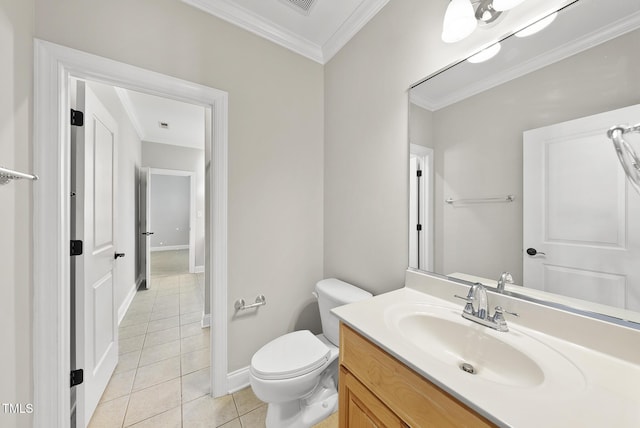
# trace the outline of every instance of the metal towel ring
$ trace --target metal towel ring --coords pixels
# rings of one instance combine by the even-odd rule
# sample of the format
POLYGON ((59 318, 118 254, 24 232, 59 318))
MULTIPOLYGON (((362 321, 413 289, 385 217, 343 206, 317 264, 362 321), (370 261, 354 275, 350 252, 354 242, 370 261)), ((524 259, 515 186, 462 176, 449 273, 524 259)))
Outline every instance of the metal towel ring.
POLYGON ((607 131, 607 136, 613 141, 616 153, 629 180, 639 194, 640 192, 640 159, 629 143, 623 138, 624 134, 635 132, 640 132, 640 123, 634 126, 620 125, 614 126, 607 131))

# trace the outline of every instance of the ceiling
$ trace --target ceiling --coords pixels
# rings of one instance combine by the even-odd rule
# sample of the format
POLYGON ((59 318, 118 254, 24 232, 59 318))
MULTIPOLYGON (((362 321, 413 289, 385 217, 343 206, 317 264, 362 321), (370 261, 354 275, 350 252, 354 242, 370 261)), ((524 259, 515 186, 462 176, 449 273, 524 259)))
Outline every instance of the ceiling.
POLYGON ((120 88, 115 88, 118 95, 141 141, 168 144, 191 148, 204 149, 205 126, 204 128, 205 112, 204 107, 170 99, 141 93, 120 88), (160 123, 166 123, 168 127, 163 127, 160 123))
POLYGON ((322 64, 327 62, 368 22, 387 4, 389 0, 181 0, 185 3, 218 17, 322 64), (307 12, 298 6, 311 4, 307 12))

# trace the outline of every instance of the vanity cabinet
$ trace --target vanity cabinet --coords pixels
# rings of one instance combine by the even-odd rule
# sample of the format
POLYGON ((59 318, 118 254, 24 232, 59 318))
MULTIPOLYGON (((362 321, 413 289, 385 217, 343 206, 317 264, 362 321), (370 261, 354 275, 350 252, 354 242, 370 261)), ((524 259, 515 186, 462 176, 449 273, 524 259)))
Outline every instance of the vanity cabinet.
POLYGON ((424 378, 346 325, 340 324, 339 428, 426 427, 494 427, 495 425, 424 378))

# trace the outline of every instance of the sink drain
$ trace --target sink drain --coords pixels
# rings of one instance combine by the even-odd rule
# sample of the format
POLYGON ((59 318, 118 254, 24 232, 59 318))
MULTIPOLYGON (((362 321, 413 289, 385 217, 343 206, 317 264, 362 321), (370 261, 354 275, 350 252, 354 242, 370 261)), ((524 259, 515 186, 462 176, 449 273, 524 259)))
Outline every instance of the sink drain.
POLYGON ((475 374, 476 372, 475 368, 471 364, 467 363, 463 363, 460 365, 460 369, 467 373, 471 374, 475 374))

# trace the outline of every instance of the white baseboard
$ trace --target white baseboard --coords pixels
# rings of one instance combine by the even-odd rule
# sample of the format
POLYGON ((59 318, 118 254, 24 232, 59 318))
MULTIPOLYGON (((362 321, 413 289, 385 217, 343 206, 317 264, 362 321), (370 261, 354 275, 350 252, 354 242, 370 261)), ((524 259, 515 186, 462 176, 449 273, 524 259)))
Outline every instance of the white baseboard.
POLYGON ((205 271, 205 267, 201 265, 202 266, 195 266, 194 271, 194 273, 204 273, 205 271))
POLYGON ((206 328, 211 326, 211 314, 206 314, 203 312, 201 323, 202 328, 206 328))
POLYGON ((151 247, 150 250, 151 252, 162 251, 184 250, 188 250, 189 246, 188 244, 186 245, 179 245, 169 246, 151 247))
POLYGON ((125 315, 135 296, 139 285, 137 281, 131 287, 129 292, 122 303, 118 309, 118 326, 121 323, 125 315))
POLYGON ((243 368, 227 374, 227 385, 229 390, 228 393, 230 394, 238 391, 245 388, 250 385, 249 366, 243 368))

